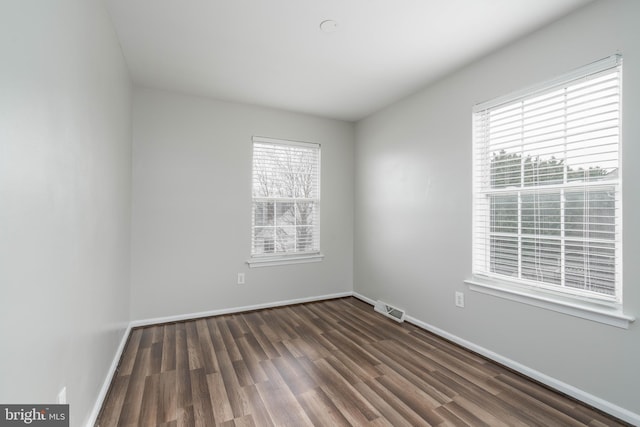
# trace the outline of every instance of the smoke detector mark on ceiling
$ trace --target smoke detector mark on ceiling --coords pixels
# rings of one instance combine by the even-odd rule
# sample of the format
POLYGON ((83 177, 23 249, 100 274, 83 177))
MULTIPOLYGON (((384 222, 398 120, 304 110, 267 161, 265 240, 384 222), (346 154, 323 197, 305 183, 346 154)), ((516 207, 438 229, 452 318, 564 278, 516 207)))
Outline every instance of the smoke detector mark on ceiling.
POLYGON ((338 28, 338 24, 336 21, 332 20, 325 20, 320 23, 320 28, 322 32, 327 33, 331 33, 336 32, 338 28))

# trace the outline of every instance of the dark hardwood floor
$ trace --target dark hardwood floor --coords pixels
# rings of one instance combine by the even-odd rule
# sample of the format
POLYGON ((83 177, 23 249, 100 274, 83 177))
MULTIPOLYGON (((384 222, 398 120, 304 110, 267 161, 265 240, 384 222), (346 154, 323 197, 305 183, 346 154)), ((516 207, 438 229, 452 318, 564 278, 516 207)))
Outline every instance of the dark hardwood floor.
POLYGON ((374 312, 372 307, 354 298, 339 299, 134 329, 132 333, 96 426, 308 426, 448 426, 611 426, 624 425, 591 409, 524 378, 504 368, 410 324, 398 324, 374 312))

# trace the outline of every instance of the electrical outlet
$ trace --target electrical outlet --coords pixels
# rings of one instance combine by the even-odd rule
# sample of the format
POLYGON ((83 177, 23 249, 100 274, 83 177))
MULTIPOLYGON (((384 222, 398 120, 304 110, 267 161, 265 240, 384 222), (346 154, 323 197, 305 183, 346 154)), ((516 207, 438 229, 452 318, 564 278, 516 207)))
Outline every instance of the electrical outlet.
POLYGON ((245 284, 245 273, 238 273, 237 276, 237 284, 240 285, 245 284))
POLYGON ((65 386, 63 387, 62 387, 57 396, 57 403, 60 404, 66 404, 67 399, 66 392, 66 386, 65 386))
POLYGON ((462 292, 455 292, 455 306, 463 308, 464 306, 464 293, 462 292))

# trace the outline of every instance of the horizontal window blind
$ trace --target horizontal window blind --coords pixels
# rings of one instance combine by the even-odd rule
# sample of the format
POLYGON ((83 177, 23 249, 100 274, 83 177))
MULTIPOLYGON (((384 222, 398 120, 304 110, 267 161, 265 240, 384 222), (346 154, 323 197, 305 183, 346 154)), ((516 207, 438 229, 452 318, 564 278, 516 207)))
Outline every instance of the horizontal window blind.
POLYGON ((550 289, 570 294, 620 302, 622 297, 622 246, 620 134, 621 106, 621 59, 616 55, 534 89, 478 106, 474 109, 474 167, 473 274, 500 278, 526 285, 550 289))
POLYGON ((252 257, 294 254, 310 254, 319 253, 320 249, 319 221, 320 217, 320 145, 317 144, 253 137, 252 222, 252 257))

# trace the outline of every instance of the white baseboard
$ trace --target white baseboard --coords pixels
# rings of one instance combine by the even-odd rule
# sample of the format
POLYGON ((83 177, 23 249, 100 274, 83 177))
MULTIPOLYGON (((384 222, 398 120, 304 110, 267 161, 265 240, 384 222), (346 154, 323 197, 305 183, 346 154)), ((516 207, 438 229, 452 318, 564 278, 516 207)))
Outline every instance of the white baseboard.
POLYGON ((123 353, 131 331, 131 325, 128 325, 124 332, 111 364, 92 410, 86 423, 86 427, 92 427, 95 425, 104 401, 106 399, 109 388, 114 377, 120 360, 123 353))
POLYGON ((290 305, 345 297, 354 295, 350 290, 346 292, 295 299, 225 309, 221 309, 187 314, 139 320, 130 322, 126 329, 119 346, 115 354, 111 365, 95 403, 92 411, 86 423, 86 427, 94 427, 114 376, 132 328, 156 324, 167 323, 213 316, 227 314, 237 313, 249 311, 290 305))
POLYGON ((354 291, 352 295, 357 298, 373 306, 375 306, 376 301, 365 296, 354 291))
MULTIPOLYGON (((556 379, 452 334, 411 316, 406 316, 406 321, 420 327, 514 370, 537 381, 576 399, 634 425, 640 425, 640 415, 556 379)), ((374 300, 356 292, 350 291, 339 293, 246 306, 180 315, 132 321, 127 328, 115 355, 86 426, 90 427, 94 426, 123 352, 132 328, 156 324, 180 321, 198 318, 256 310, 323 300, 353 296, 373 306, 376 304, 374 300)))
MULTIPOLYGON (((635 413, 584 391, 517 362, 445 331, 411 316, 407 315, 405 318, 406 321, 455 343, 505 366, 552 388, 611 415, 634 425, 640 425, 640 414, 635 413)), ((353 292, 353 296, 374 306, 376 301, 356 292, 353 292)))
POLYGON ((223 309, 212 310, 203 312, 199 312, 180 315, 169 316, 132 321, 130 327, 138 327, 164 323, 168 323, 213 316, 223 315, 276 307, 323 300, 346 297, 352 295, 351 291, 345 292, 318 296, 294 299, 260 304, 223 309))

